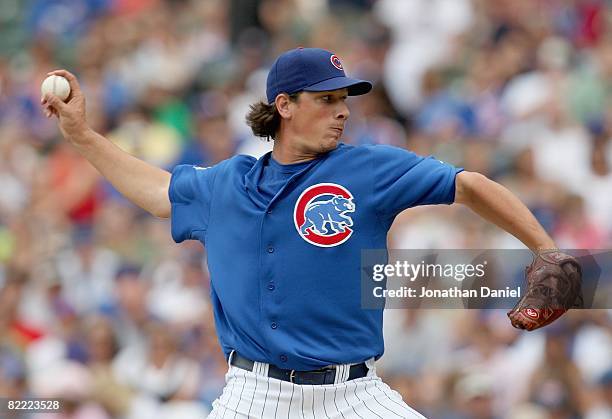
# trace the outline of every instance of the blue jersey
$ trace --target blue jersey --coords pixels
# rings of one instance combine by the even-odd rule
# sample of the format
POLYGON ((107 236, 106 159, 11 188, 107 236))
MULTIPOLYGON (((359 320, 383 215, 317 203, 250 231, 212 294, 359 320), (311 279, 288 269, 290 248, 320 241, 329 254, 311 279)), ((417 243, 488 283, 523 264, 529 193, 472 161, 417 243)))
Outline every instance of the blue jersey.
POLYGON ((199 240, 206 246, 211 282, 211 294, 218 337, 226 357, 232 349, 252 360, 297 370, 311 370, 334 364, 357 363, 383 354, 382 311, 361 309, 360 257, 362 249, 386 249, 387 233, 396 215, 404 209, 418 205, 450 203, 454 201, 456 174, 461 170, 431 157, 424 158, 402 149, 386 146, 353 146, 341 144, 337 149, 313 161, 291 165, 280 165, 273 160, 270 153, 257 160, 247 156, 236 156, 209 168, 181 165, 174 169, 169 191, 172 206, 171 225, 173 239, 178 242, 189 239, 199 240))

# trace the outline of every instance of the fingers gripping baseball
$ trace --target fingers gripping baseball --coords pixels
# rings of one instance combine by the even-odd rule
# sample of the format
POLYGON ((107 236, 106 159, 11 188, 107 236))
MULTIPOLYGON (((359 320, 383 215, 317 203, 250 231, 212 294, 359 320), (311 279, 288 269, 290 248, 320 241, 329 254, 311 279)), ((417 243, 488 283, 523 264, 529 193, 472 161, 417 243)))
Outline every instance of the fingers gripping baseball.
POLYGON ((41 104, 45 109, 45 113, 47 117, 55 116, 58 118, 60 128, 65 137, 70 139, 87 128, 86 120, 85 99, 78 82, 75 76, 66 70, 57 70, 47 74, 49 75, 55 75, 63 77, 67 80, 70 86, 70 93, 67 99, 63 101, 58 97, 51 93, 46 93, 41 100, 41 104))

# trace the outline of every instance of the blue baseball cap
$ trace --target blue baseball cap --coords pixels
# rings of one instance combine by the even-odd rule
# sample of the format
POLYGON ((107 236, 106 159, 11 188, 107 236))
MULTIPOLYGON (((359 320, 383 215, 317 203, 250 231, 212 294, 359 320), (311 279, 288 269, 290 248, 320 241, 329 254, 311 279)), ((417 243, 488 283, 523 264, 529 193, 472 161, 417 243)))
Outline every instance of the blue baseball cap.
POLYGON ((372 89, 372 84, 368 81, 346 77, 341 61, 334 53, 323 49, 313 48, 297 48, 284 53, 277 58, 268 74, 266 91, 268 103, 272 104, 280 93, 292 94, 302 91, 318 92, 323 91, 330 91, 347 88, 350 96, 366 94, 372 89))

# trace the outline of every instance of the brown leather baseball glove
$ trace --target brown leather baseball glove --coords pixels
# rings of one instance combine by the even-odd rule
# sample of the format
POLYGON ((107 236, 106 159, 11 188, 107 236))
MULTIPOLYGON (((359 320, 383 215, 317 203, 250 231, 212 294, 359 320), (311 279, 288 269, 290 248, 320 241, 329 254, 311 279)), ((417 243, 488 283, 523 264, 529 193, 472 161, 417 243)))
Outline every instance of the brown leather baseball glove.
POLYGON ((583 306, 583 299, 581 291, 582 279, 582 271, 579 262, 573 257, 556 250, 547 250, 536 254, 532 263, 526 268, 527 290, 508 315, 514 327, 531 331, 550 324, 571 308, 578 308, 583 306))

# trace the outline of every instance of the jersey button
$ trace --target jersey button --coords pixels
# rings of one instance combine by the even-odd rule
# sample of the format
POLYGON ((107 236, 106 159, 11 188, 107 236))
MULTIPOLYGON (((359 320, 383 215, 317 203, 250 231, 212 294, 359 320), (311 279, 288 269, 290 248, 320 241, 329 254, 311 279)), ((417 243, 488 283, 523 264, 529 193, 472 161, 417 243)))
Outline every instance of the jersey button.
POLYGON ((267 214, 271 214, 272 212, 271 208, 270 210, 269 208, 266 212, 267 214))
POLYGON ((280 355, 280 360, 283 362, 287 362, 288 358, 287 356, 283 354, 284 355, 280 355))
POLYGON ((267 251, 269 253, 273 253, 274 251, 274 247, 270 246, 268 246, 267 251))
POLYGON ((275 288, 275 286, 273 282, 270 282, 267 287, 268 290, 273 291, 275 288))
POLYGON ((272 329, 277 329, 278 326, 276 322, 272 322, 270 326, 271 326, 272 329))

